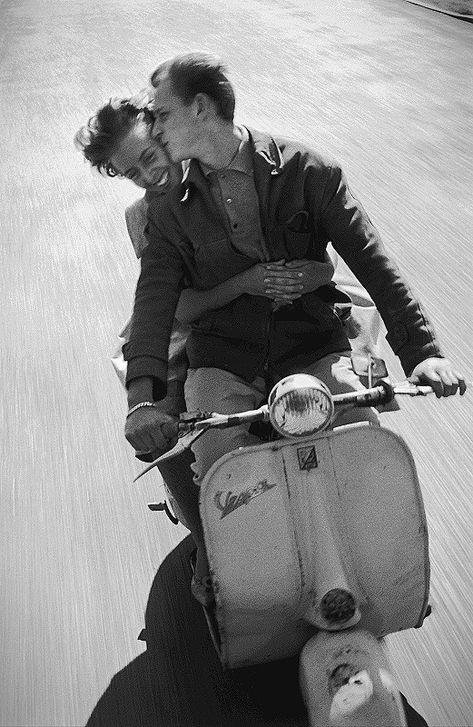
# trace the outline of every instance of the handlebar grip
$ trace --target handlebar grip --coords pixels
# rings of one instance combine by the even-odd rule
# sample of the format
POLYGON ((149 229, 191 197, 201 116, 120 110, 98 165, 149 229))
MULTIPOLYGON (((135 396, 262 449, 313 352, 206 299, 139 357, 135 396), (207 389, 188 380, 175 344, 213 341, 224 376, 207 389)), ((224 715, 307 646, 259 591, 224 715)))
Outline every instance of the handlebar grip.
POLYGON ((394 386, 394 394, 397 395, 419 396, 423 396, 434 393, 432 386, 415 384, 406 379, 406 381, 399 383, 394 386))

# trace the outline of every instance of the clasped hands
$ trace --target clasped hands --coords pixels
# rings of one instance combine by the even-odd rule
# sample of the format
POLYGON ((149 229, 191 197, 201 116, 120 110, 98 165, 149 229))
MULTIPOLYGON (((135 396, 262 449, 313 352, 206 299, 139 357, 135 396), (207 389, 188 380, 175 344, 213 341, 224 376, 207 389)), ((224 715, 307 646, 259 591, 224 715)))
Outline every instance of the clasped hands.
POLYGON ((292 260, 287 262, 283 259, 265 263, 259 263, 238 275, 238 283, 243 293, 256 296, 263 296, 272 299, 278 307, 289 304, 306 293, 312 292, 331 281, 334 273, 334 267, 328 256, 324 262, 305 259, 292 260))

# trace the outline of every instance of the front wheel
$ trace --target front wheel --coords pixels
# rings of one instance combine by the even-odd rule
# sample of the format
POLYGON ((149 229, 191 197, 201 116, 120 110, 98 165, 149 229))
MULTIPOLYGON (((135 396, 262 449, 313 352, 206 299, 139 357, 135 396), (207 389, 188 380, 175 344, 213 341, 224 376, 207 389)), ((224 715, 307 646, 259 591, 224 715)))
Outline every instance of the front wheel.
POLYGON ((319 632, 308 641, 301 652, 299 667, 299 677, 301 690, 308 713, 310 727, 408 727, 400 695, 390 671, 389 665, 381 643, 368 632, 361 629, 352 629, 342 632, 319 632))

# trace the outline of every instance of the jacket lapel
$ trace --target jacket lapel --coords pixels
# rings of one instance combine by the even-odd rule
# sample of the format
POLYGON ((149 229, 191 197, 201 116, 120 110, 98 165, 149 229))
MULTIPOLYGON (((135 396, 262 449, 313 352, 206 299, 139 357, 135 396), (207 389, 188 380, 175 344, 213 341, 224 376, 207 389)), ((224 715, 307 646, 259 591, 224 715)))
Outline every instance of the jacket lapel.
POLYGON ((247 128, 254 148, 253 164, 255 185, 259 201, 260 216, 262 229, 264 235, 267 243, 270 230, 270 221, 275 219, 277 203, 277 195, 271 194, 271 189, 274 181, 281 173, 284 167, 284 162, 279 148, 273 138, 266 134, 247 128))

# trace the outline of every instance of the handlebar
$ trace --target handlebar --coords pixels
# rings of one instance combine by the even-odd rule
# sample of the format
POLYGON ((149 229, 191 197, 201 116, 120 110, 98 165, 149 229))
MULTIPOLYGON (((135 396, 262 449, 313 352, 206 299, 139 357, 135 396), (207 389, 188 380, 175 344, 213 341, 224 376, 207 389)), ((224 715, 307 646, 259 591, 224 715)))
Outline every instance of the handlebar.
MULTIPOLYGON (((210 428, 224 428, 260 421, 269 421, 269 408, 266 403, 258 409, 227 415, 217 413, 201 412, 186 413, 181 416, 179 425, 180 437, 174 448, 162 455, 144 469, 134 480, 134 482, 163 460, 174 457, 191 446, 194 441, 201 436, 210 428)), ((397 396, 401 395, 414 396, 424 396, 433 393, 433 387, 413 384, 407 380, 393 386, 383 379, 379 384, 371 388, 358 391, 332 395, 335 408, 342 407, 370 407, 389 403, 397 396)))
MULTIPOLYGON (((260 421, 269 421, 269 406, 266 404, 257 409, 230 415, 225 415, 214 413, 207 417, 196 421, 191 425, 194 430, 213 428, 226 428, 236 426, 240 424, 249 423, 260 421)), ((184 428, 188 428, 187 422, 184 428)))
POLYGON ((370 407, 388 403, 393 400, 395 393, 394 388, 388 382, 384 381, 377 385, 377 386, 362 390, 332 395, 334 407, 341 406, 351 405, 355 407, 370 407))
POLYGON ((406 380, 396 385, 391 385, 387 380, 381 380, 376 386, 368 389, 340 394, 333 395, 334 406, 351 404, 355 406, 364 407, 376 406, 382 404, 386 404, 393 400, 397 395, 420 396, 424 396, 433 393, 433 387, 424 385, 417 385, 406 380))
MULTIPOLYGON (((335 407, 351 405, 357 407, 371 407, 389 403, 396 395, 423 396, 434 392, 431 386, 420 386, 407 381, 393 386, 384 380, 376 386, 368 389, 332 395, 335 407)), ((252 422, 269 420, 269 408, 266 403, 258 409, 229 415, 214 413, 199 419, 190 419, 193 430, 212 428, 226 428, 252 422)), ((184 430, 189 428, 189 415, 187 415, 184 430)))

